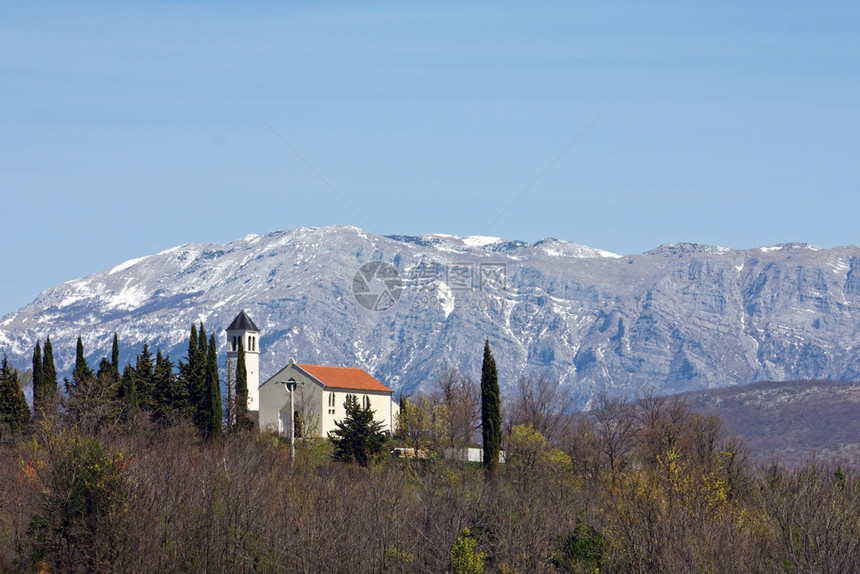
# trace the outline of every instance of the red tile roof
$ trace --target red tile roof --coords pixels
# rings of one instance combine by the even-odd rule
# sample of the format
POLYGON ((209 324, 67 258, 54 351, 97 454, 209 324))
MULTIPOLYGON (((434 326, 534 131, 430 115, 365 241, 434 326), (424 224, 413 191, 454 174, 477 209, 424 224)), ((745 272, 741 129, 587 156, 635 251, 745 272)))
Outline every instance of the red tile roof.
POLYGON ((360 368, 338 367, 303 364, 296 365, 320 381, 327 387, 339 389, 348 389, 372 391, 387 392, 392 392, 392 390, 364 371, 360 368))

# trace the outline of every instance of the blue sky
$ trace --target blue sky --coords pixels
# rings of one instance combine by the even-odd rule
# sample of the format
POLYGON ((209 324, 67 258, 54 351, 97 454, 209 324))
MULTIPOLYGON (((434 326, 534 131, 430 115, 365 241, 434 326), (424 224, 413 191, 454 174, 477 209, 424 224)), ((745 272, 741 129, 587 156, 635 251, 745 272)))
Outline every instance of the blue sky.
POLYGON ((227 242, 250 233, 344 223, 386 234, 485 234, 529 241, 555 237, 624 254, 640 253, 662 243, 687 241, 746 248, 796 240, 829 247, 860 242, 860 8, 849 3, 770 2, 454 3, 176 3, 4 3, 0 25, 0 237, 5 248, 0 284, 0 315, 15 310, 58 283, 105 269, 125 260, 189 242, 227 242), (278 137, 298 152, 358 214, 354 213, 278 137), (514 206, 486 229, 521 194, 514 206))

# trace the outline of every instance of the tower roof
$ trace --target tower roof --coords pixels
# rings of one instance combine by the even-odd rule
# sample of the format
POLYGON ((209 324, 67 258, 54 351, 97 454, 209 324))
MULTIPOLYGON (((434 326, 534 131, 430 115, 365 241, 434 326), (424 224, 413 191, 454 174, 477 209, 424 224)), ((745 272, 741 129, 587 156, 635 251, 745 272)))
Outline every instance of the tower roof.
POLYGON ((259 332, 258 328, 243 309, 240 312, 227 328, 227 331, 248 331, 259 332))

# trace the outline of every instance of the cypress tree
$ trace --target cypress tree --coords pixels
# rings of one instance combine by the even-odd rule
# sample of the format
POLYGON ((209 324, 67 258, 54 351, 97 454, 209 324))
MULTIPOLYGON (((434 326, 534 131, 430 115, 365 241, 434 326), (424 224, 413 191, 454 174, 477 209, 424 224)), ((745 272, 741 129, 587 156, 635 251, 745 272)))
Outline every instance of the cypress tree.
POLYGON ((50 337, 47 337, 43 350, 42 373, 41 391, 42 391, 43 404, 45 413, 49 413, 56 414, 57 400, 57 375, 54 363, 52 348, 50 337))
POLYGON ((198 335, 196 325, 192 324, 189 339, 189 345, 188 356, 189 360, 194 357, 199 347, 198 342, 198 335))
POLYGON ((42 353, 40 342, 38 340, 33 353, 32 366, 33 407, 33 414, 36 415, 45 409, 44 402, 44 379, 42 353))
POLYGON ((8 363, 7 357, 4 355, 0 369, 0 421, 12 432, 16 432, 22 429, 30 419, 30 411, 20 384, 17 370, 11 367, 8 363))
POLYGON ((206 364, 205 379, 207 384, 206 401, 205 426, 202 430, 207 437, 212 438, 221 437, 223 430, 222 424, 223 414, 223 409, 221 397, 216 348, 216 343, 214 333, 209 340, 206 364))
POLYGON ((188 413, 194 425, 203 435, 208 437, 221 435, 222 431, 223 406, 221 400, 217 361, 217 349, 213 335, 209 344, 206 339, 205 327, 201 321, 199 333, 193 324, 189 341, 187 363, 180 362, 180 376, 188 398, 188 413))
POLYGON ((486 477, 492 480, 496 474, 501 443, 501 420, 500 395, 496 365, 487 339, 485 345, 482 368, 481 385, 483 457, 483 463, 486 477))
POLYGON ((235 410, 236 416, 236 427, 239 429, 249 429, 252 425, 248 415, 248 397, 247 372, 244 347, 242 339, 245 337, 239 337, 238 354, 236 368, 236 396, 235 394, 236 406, 235 410))
POLYGON ((104 357, 100 360, 96 375, 96 379, 102 384, 117 388, 120 380, 119 363, 119 349, 117 336, 115 332, 112 343, 112 350, 110 358, 104 357))
POLYGON ((115 332, 113 337, 111 359, 111 367, 113 374, 118 381, 120 377, 119 364, 119 347, 117 333, 115 332))
POLYGON ((69 394, 74 394, 82 391, 86 385, 90 384, 93 378, 93 371, 89 366, 85 357, 81 336, 77 338, 75 366, 72 375, 72 382, 66 381, 66 389, 69 394))
MULTIPOLYGON (((205 358, 205 360, 208 360, 208 348, 206 334, 204 325, 201 321, 199 328, 198 347, 201 357, 205 358)), ((204 369, 205 372, 205 366, 204 369)))
POLYGON ((191 417, 192 413, 190 409, 195 400, 193 385, 194 365, 198 349, 198 338, 196 326, 192 324, 190 332, 188 348, 186 355, 186 363, 180 360, 179 367, 181 381, 189 398, 189 404, 185 406, 189 409, 186 415, 191 417))
POLYGON ((184 406, 186 410, 184 414, 197 426, 199 422, 198 407, 201 400, 201 395, 200 390, 202 379, 200 372, 201 361, 199 359, 199 339, 196 325, 192 324, 189 339, 186 362, 180 361, 179 367, 181 384, 184 390, 184 393, 187 398, 187 402, 184 406))
POLYGON ((196 427, 204 433, 208 425, 208 416, 209 404, 207 373, 208 349, 205 328, 201 321, 197 340, 198 344, 193 364, 193 396, 191 408, 193 412, 193 420, 196 427))

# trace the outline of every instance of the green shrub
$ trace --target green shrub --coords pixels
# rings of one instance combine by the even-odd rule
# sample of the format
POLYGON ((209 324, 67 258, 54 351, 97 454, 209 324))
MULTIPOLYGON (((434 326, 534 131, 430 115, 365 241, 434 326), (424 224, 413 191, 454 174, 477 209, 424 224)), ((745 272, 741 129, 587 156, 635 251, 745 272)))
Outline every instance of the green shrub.
POLYGON ((453 545, 451 551, 451 558, 453 574, 481 574, 484 569, 485 552, 478 552, 475 550, 476 540, 472 537, 468 528, 464 528, 463 532, 457 539, 453 545))

